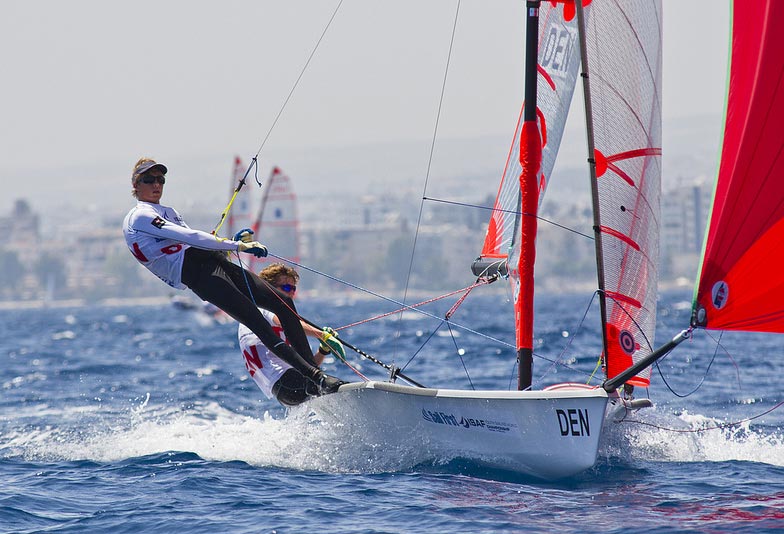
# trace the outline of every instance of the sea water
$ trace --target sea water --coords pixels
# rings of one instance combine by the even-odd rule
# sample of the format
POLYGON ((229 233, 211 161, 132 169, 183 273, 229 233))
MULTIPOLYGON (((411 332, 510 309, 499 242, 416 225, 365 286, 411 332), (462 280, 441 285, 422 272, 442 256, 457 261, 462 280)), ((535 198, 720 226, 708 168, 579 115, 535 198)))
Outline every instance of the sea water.
MULTIPOLYGON (((0 532, 338 532, 342 533, 465 532, 772 532, 784 528, 784 416, 781 376, 784 366, 784 341, 776 335, 724 335, 700 333, 662 361, 653 373, 649 395, 656 407, 630 414, 625 421, 611 426, 602 441, 598 465, 583 474, 556 482, 544 482, 504 472, 489 471, 464 460, 405 450, 406 439, 362 448, 339 427, 322 423, 304 406, 288 414, 276 402, 266 399, 248 376, 236 342, 236 325, 219 323, 197 313, 179 311, 165 304, 141 306, 120 305, 0 311, 0 532)), ((516 384, 508 301, 496 294, 471 296, 446 325, 441 318, 454 301, 442 300, 428 306, 429 316, 409 311, 344 329, 340 335, 365 352, 405 368, 404 373, 429 386, 508 389, 516 384)), ((537 297, 535 378, 538 384, 589 380, 600 349, 596 336, 596 306, 587 295, 537 297)), ((337 328, 396 308, 386 301, 343 299, 338 307, 327 300, 303 298, 299 310, 311 319, 337 328)), ((659 304, 658 341, 664 341, 688 325, 688 291, 664 294, 659 304)), ((366 377, 384 380, 389 372, 349 351, 351 363, 366 377)), ((348 380, 359 377, 341 363, 329 360, 325 370, 348 380)))

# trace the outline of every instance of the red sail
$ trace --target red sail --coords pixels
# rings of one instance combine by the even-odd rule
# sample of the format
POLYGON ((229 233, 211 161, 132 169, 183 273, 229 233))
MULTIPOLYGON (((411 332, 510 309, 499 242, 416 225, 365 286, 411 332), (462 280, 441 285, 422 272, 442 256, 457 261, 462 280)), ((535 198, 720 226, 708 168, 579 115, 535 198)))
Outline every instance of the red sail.
POLYGON ((731 63, 723 146, 710 221, 704 248, 703 261, 695 294, 695 311, 698 324, 714 329, 784 332, 784 212, 784 78, 784 3, 780 0, 735 0, 733 10, 731 63))

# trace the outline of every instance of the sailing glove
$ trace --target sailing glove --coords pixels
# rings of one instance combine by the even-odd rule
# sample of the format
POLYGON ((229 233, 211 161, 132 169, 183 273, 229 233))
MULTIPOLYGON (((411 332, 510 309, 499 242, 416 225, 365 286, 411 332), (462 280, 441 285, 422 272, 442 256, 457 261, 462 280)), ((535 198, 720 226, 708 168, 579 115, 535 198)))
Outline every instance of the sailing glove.
POLYGON ((259 258, 268 256, 268 252, 266 247, 260 243, 256 241, 252 241, 246 242, 240 241, 238 247, 238 252, 245 252, 253 255, 259 258))
POLYGON ((343 361, 345 361, 346 357, 345 349, 342 344, 337 338, 337 333, 331 327, 323 327, 322 332, 320 346, 320 351, 325 354, 329 353, 333 354, 343 361))
POLYGON ((247 243, 251 242, 251 238, 255 233, 249 228, 245 228, 234 234, 233 241, 239 241, 247 243))

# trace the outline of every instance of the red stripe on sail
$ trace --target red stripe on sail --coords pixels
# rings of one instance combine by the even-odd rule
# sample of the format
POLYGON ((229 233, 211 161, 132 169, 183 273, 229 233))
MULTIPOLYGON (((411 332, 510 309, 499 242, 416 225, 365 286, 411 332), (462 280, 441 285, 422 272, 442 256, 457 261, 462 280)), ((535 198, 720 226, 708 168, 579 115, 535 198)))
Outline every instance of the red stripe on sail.
POLYGON ((637 308, 642 308, 642 303, 638 300, 633 298, 627 295, 620 293, 606 290, 605 293, 606 296, 616 301, 625 303, 633 306, 637 308))
POLYGON ((639 244, 632 239, 628 236, 614 229, 610 228, 606 226, 601 226, 600 229, 601 232, 606 234, 617 238, 623 241, 630 246, 639 252, 641 250, 639 244))
POLYGON ((542 75, 545 80, 554 92, 556 90, 556 86, 552 78, 549 74, 542 66, 537 64, 537 69, 538 73, 542 75))
MULTIPOLYGON (((563 16, 564 20, 568 22, 572 20, 576 16, 576 11, 575 0, 550 0, 551 5, 555 7, 559 4, 563 4, 564 11, 563 16)), ((592 0, 583 0, 583 7, 588 6, 592 0)))
POLYGON ((602 176, 609 169, 626 181, 630 185, 634 188, 635 184, 631 177, 613 163, 616 162, 641 157, 662 155, 662 149, 651 147, 650 148, 636 149, 615 154, 606 157, 600 150, 595 149, 594 154, 596 165, 596 173, 597 177, 602 176))

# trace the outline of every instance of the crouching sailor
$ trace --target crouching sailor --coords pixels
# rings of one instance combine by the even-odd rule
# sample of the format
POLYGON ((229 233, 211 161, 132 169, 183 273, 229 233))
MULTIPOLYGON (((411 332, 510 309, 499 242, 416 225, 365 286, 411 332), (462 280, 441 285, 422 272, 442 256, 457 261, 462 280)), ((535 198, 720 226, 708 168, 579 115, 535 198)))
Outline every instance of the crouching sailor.
MULTIPOLYGON (((311 397, 320 394, 313 384, 300 372, 275 355, 273 351, 267 346, 245 325, 240 324, 238 330, 239 343, 248 371, 255 382, 268 398, 275 399, 284 406, 293 406, 301 403, 311 397)), ((300 276, 295 269, 279 263, 273 263, 259 272, 259 277, 294 300, 296 296, 297 284, 300 276)), ((306 323, 302 323, 302 327, 308 336, 317 338, 321 341, 319 349, 308 359, 311 364, 318 367, 322 364, 326 355, 333 351, 340 359, 345 359, 345 353, 341 343, 332 336, 332 330, 327 328, 320 330, 306 323)), ((268 310, 261 310, 262 315, 273 325, 273 330, 283 338, 281 324, 277 316, 268 310)))

